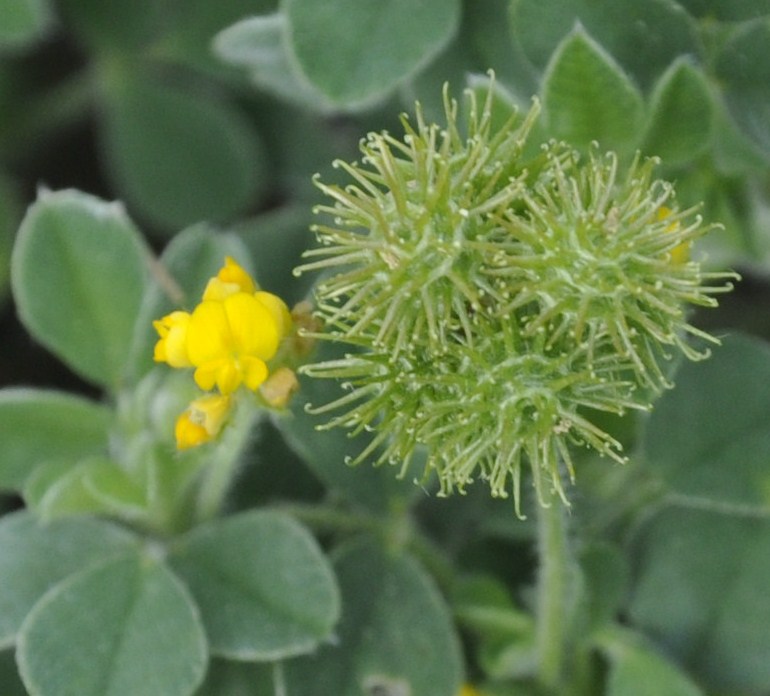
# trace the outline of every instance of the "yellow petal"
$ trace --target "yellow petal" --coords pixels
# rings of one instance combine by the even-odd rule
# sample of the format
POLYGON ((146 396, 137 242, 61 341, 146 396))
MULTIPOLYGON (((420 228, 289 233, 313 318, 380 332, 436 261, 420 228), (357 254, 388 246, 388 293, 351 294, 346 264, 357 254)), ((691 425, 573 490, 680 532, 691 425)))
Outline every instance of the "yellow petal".
POLYGON ((193 401, 188 408, 177 420, 175 428, 175 435, 178 449, 184 449, 194 447, 209 441, 219 434, 229 415, 231 407, 230 397, 212 394, 200 398, 193 401))
POLYGON ((192 421, 189 412, 185 411, 178 418, 175 425, 175 436, 177 448, 181 450, 187 449, 198 446, 210 440, 211 436, 206 431, 204 427, 192 421))
POLYGON ((200 388, 206 391, 210 391, 216 386, 222 394, 229 394, 236 390, 243 381, 243 377, 234 359, 230 358, 215 360, 203 364, 197 368, 194 374, 194 379, 200 388))
POLYGON ((228 358, 233 353, 233 340, 227 315, 222 302, 212 301, 204 301, 193 310, 187 331, 187 353, 192 364, 198 367, 211 361, 228 358))
POLYGON ((188 367, 192 364, 187 353, 186 342, 190 319, 190 315, 182 311, 176 311, 152 323, 160 337, 154 348, 154 360, 158 362, 165 362, 174 367, 188 367))
POLYGON ((232 344, 237 355, 258 357, 267 361, 275 355, 280 340, 279 327, 271 312, 258 300, 252 295, 244 293, 238 293, 225 299, 222 305, 226 313, 232 338, 232 344))
POLYGON ((203 294, 203 301, 210 300, 222 301, 227 297, 238 292, 245 292, 251 294, 255 292, 256 286, 253 280, 247 272, 230 257, 226 257, 225 262, 225 266, 218 272, 217 276, 210 280, 203 294))
POLYGON ((253 357, 246 357, 241 359, 241 371, 245 385, 254 392, 259 388, 268 377, 268 369, 264 361, 259 358, 253 357))
POLYGON ((259 291, 254 294, 255 298, 269 310, 279 330, 280 339, 288 334, 292 326, 292 318, 289 310, 286 304, 277 296, 271 293, 263 291, 259 291))

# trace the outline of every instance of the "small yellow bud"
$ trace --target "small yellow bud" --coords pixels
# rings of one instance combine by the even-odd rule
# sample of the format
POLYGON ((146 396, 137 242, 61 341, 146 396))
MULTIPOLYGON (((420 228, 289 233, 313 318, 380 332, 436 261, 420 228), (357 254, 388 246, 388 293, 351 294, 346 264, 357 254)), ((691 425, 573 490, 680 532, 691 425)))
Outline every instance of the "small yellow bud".
POLYGON ((253 280, 243 268, 230 257, 226 257, 225 262, 225 266, 218 272, 217 276, 209 280, 203 295, 203 300, 212 300, 221 301, 230 295, 240 292, 245 292, 251 294, 257 291, 256 285, 253 280))
POLYGON ((208 395, 192 401, 188 408, 179 417, 176 422, 175 429, 176 444, 179 449, 188 449, 206 443, 217 436, 225 423, 230 411, 231 406, 230 397, 218 395, 208 395))

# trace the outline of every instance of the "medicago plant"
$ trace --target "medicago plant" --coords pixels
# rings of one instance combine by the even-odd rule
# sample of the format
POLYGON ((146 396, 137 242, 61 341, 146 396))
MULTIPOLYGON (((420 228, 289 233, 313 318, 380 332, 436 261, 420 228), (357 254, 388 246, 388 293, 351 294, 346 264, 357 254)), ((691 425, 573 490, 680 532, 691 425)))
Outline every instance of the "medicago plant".
POLYGON ((522 467, 528 467, 541 504, 548 504, 553 490, 567 503, 562 481, 563 469, 574 479, 573 446, 586 446, 618 462, 624 461, 620 443, 594 422, 596 411, 622 414, 629 409, 651 409, 653 396, 670 384, 667 374, 678 355, 699 361, 716 339, 687 322, 688 306, 714 307, 716 294, 730 290, 729 273, 704 271, 690 252, 691 243, 709 231, 693 208, 679 209, 672 184, 654 178, 655 158, 621 163, 613 152, 579 152, 562 142, 550 141, 538 149, 528 142, 539 111, 536 101, 525 118, 514 113, 500 126, 493 119, 494 87, 480 100, 468 91, 466 124, 462 124, 457 103, 444 92, 445 126, 426 122, 418 106, 414 122, 402 116, 403 139, 373 132, 361 144, 361 163, 336 162, 348 177, 347 185, 316 183, 331 202, 316 209, 333 221, 314 226, 321 246, 308 252, 302 271, 327 270, 316 289, 319 314, 326 328, 317 337, 344 344, 351 350, 344 357, 304 367, 306 375, 342 380, 347 393, 313 412, 339 412, 328 425, 378 433, 354 461, 393 462, 405 476, 418 449, 428 450, 423 481, 436 474, 442 494, 463 489, 476 478, 487 480, 493 496, 506 497, 511 491, 520 514, 522 467))

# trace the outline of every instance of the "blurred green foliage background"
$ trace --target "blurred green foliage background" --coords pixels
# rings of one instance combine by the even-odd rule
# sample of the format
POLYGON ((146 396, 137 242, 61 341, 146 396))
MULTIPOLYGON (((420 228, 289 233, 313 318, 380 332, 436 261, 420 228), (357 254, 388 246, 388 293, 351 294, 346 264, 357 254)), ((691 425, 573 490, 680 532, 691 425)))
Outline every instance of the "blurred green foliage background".
MULTIPOLYGON (((590 677, 614 696, 764 695, 770 692, 770 420, 766 395, 770 366, 770 228, 770 0, 118 0, 0 0, 0 295, 3 299, 0 384, 38 384, 94 394, 98 393, 31 340, 18 322, 9 292, 9 259, 18 224, 40 188, 82 190, 108 200, 120 200, 153 250, 177 249, 204 235, 247 248, 259 283, 291 304, 309 295, 313 278, 292 276, 302 251, 312 245, 312 205, 319 200, 311 176, 334 180, 333 159, 355 159, 358 140, 371 130, 399 130, 397 115, 420 100, 428 118, 442 119, 441 89, 448 81, 454 94, 486 85, 488 69, 496 73, 500 114, 541 99, 543 110, 536 137, 563 139, 582 149, 594 141, 628 159, 637 151, 661 158, 660 176, 675 181, 682 207, 703 202, 703 217, 725 225, 696 250, 712 268, 737 268, 745 279, 720 308, 693 322, 728 338, 711 363, 686 366, 650 420, 614 425, 635 455, 625 470, 588 462, 581 473, 574 515, 579 565, 588 592, 576 613, 597 659, 590 677)), ((492 694, 535 694, 537 688, 516 680, 527 673, 528 619, 511 598, 524 604, 535 570, 531 552, 532 526, 515 520, 509 505, 474 489, 467 497, 438 502, 393 480, 392 471, 348 470, 342 463, 350 444, 339 434, 316 435, 310 417, 300 409, 279 429, 264 424, 257 461, 281 461, 269 474, 260 466, 234 492, 232 509, 246 509, 272 499, 318 500, 326 488, 354 507, 381 513, 394 503, 411 508, 441 554, 425 548, 421 560, 439 582, 462 628, 469 675, 487 681, 492 694)), ((354 545, 334 561, 352 612, 344 634, 367 609, 355 583, 364 566, 383 559, 354 545)), ((215 661, 202 694, 237 694, 267 678, 260 668, 215 661)), ((438 601, 409 556, 383 572, 383 581, 438 601)), ((315 668, 309 659, 289 679, 300 694, 311 694, 315 668)), ((397 633, 422 606, 417 600, 379 627, 397 633)), ((21 694, 10 660, 0 660, 0 684, 21 694)), ((461 672, 458 655, 449 655, 451 679, 461 672)), ((441 612, 427 633, 447 631, 441 612)), ((312 401, 319 386, 308 384, 303 394, 312 401)), ((366 655, 388 649, 376 639, 366 655)), ((419 655, 407 669, 421 669, 419 655)))

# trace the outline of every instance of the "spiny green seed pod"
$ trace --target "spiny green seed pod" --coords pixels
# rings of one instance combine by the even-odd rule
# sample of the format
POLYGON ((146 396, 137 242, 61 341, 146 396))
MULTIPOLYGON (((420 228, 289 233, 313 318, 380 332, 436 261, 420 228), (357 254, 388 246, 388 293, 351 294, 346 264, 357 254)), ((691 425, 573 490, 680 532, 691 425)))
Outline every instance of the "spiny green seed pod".
POLYGON ((315 182, 334 202, 316 210, 332 216, 333 224, 314 227, 321 244, 298 271, 324 269, 328 274, 316 285, 317 310, 326 328, 317 336, 356 348, 345 357, 304 367, 309 376, 339 379, 348 393, 314 413, 341 413, 325 426, 375 431, 371 445, 354 460, 395 463, 406 476, 417 448, 427 449, 426 476, 436 473, 443 494, 462 490, 477 477, 488 481, 493 495, 503 497, 513 492, 518 513, 522 470, 528 463, 541 503, 554 491, 567 503, 561 482, 564 470, 574 479, 571 446, 586 446, 617 461, 624 461, 620 444, 590 421, 592 410, 622 414, 628 409, 650 409, 650 395, 667 386, 665 362, 678 352, 693 360, 709 354, 686 343, 688 333, 708 342, 717 340, 687 323, 686 305, 715 306, 713 294, 730 290, 727 273, 704 273, 688 253, 691 242, 708 231, 693 210, 678 210, 671 184, 653 179, 654 160, 637 159, 621 174, 615 154, 582 156, 562 143, 548 143, 533 159, 525 159, 525 143, 538 114, 537 102, 524 118, 515 114, 497 130, 492 125, 493 84, 482 106, 469 91, 466 135, 461 134, 457 104, 445 94, 446 127, 426 123, 418 104, 415 128, 403 117, 403 141, 386 134, 371 134, 361 143, 362 163, 335 163, 353 179, 347 187, 315 182))
POLYGON ((467 137, 460 134, 457 122, 457 103, 449 100, 445 89, 446 129, 425 122, 419 104, 416 110, 416 128, 402 115, 405 135, 402 142, 385 133, 370 133, 361 144, 362 164, 335 161, 335 166, 344 169, 355 182, 344 188, 315 181, 321 190, 335 201, 333 206, 317 206, 317 212, 333 215, 336 226, 319 225, 314 228, 323 247, 307 252, 306 257, 322 259, 304 264, 302 270, 340 268, 344 270, 322 281, 316 295, 324 320, 350 336, 364 332, 396 354, 413 342, 415 335, 425 336, 432 350, 443 350, 451 333, 459 329, 472 341, 471 313, 480 310, 487 280, 481 268, 485 255, 476 246, 485 243, 490 231, 490 214, 507 209, 524 194, 525 186, 521 154, 529 131, 538 114, 535 106, 523 123, 515 114, 498 132, 492 132, 492 90, 482 110, 471 98, 467 137))

